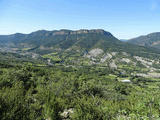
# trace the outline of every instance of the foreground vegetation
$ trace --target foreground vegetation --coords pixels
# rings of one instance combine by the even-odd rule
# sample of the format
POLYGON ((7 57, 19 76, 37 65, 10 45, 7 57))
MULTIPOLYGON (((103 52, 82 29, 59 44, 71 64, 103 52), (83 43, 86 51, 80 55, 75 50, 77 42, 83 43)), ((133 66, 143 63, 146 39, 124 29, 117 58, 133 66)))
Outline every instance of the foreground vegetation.
POLYGON ((160 115, 160 101, 159 103, 160 95, 159 96, 160 88, 160 84, 158 79, 147 79, 138 77, 128 76, 132 82, 130 83, 124 83, 119 81, 120 79, 124 79, 127 77, 121 75, 119 71, 110 70, 109 68, 87 67, 81 67, 77 68, 73 67, 55 66, 50 67, 46 66, 42 66, 40 67, 29 64, 23 65, 12 65, 1 63, 0 70, 0 116, 1 120, 45 120, 43 119, 54 120, 68 119, 75 120, 104 120, 111 119, 115 120, 119 119, 122 120, 126 119, 133 120, 141 120, 158 119, 160 115))

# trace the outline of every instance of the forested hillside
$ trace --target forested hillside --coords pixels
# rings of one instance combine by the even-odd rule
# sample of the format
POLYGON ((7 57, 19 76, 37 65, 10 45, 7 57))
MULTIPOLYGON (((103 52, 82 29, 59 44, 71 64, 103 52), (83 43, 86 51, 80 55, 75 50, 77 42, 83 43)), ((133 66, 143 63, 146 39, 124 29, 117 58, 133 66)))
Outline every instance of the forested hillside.
POLYGON ((39 31, 28 34, 17 34, 5 36, 0 36, 0 116, 1 120, 120 120, 145 120, 158 119, 160 115, 160 106, 159 102, 160 96, 159 94, 160 90, 160 54, 159 50, 125 43, 120 41, 110 33, 103 30, 80 30, 76 31, 66 30, 62 30, 58 31, 39 31))
POLYGON ((150 119, 152 118, 157 119, 159 116, 159 98, 160 100, 159 91, 159 79, 148 79, 141 77, 126 76, 122 75, 120 71, 113 71, 107 68, 89 67, 74 68, 70 67, 66 68, 61 66, 51 67, 35 67, 31 65, 22 65, 9 66, 4 65, 0 65, 1 69, 0 70, 0 110, 0 114, 1 120, 26 120, 45 119, 54 120, 69 119, 86 120, 127 119, 150 119), (124 83, 119 80, 127 79, 125 77, 129 77, 132 83, 124 83))
POLYGON ((152 33, 147 35, 141 36, 127 41, 127 42, 138 45, 143 46, 156 48, 160 49, 160 32, 155 32, 157 33, 152 33))
POLYGON ((19 33, 11 35, 1 35, 0 38, 0 49, 4 51, 18 53, 22 55, 29 56, 33 58, 38 58, 36 59, 43 58, 48 59, 53 63, 63 63, 65 64, 72 60, 69 64, 75 63, 76 61, 80 61, 80 63, 84 63, 84 61, 89 61, 92 62, 90 59, 86 60, 86 55, 88 55, 94 51, 95 51, 93 56, 98 57, 96 56, 100 54, 102 55, 98 58, 102 58, 108 53, 115 52, 119 53, 120 52, 125 52, 130 55, 151 58, 159 57, 159 50, 151 48, 147 48, 134 45, 126 43, 120 41, 110 33, 106 31, 99 29, 95 29, 91 30, 79 30, 75 31, 69 30, 63 30, 47 31, 43 30, 34 32, 30 34, 23 34, 19 33))

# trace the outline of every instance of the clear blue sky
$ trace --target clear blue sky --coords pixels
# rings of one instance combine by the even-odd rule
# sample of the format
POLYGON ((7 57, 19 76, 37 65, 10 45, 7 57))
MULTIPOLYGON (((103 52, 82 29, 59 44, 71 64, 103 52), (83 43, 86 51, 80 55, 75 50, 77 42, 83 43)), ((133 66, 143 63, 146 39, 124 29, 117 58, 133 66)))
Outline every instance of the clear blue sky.
POLYGON ((80 29, 91 29, 95 28, 104 29, 111 32, 114 35, 119 38, 131 38, 136 37, 143 34, 147 34, 153 32, 160 32, 160 0, 0 0, 0 34, 10 34, 18 32, 25 33, 29 33, 33 31, 44 29, 48 30, 61 29, 71 29, 75 30, 80 29))

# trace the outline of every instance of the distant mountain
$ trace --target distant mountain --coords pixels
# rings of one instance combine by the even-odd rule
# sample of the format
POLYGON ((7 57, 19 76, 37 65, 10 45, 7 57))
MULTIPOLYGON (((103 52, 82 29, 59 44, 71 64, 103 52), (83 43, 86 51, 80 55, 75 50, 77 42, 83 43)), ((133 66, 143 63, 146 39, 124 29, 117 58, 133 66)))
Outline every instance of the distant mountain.
POLYGON ((126 39, 120 39, 120 41, 126 42, 128 40, 126 39))
POLYGON ((141 36, 127 41, 130 43, 142 46, 151 47, 152 47, 160 49, 160 32, 155 32, 157 33, 152 33, 145 36, 141 36))
POLYGON ((0 36, 0 45, 3 46, 13 47, 20 48, 30 48, 38 50, 44 49, 42 50, 51 50, 57 48, 64 50, 69 48, 73 46, 76 46, 88 49, 92 48, 92 47, 100 45, 100 44, 103 45, 104 39, 106 43, 107 42, 114 43, 119 42, 112 34, 103 30, 84 30, 72 31, 70 30, 50 31, 40 30, 42 31, 37 31, 30 34, 21 34, 19 33, 11 35, 4 35, 0 36))
POLYGON ((1 35, 0 38, 0 46, 3 47, 11 48, 15 50, 33 51, 40 54, 44 54, 49 53, 55 51, 64 51, 68 49, 75 49, 88 51, 94 48, 100 48, 104 50, 105 52, 106 50, 113 51, 129 51, 132 53, 136 53, 137 50, 141 49, 142 53, 146 49, 142 47, 139 47, 125 43, 122 42, 115 37, 109 32, 99 29, 88 30, 82 29, 84 30, 71 31, 73 30, 57 30, 51 31, 41 30, 34 32, 30 34, 24 34, 18 33, 11 35, 1 35))
POLYGON ((101 29, 86 30, 82 29, 84 30, 71 31, 73 30, 58 30, 50 31, 42 30, 38 31, 28 34, 24 34, 18 33, 11 35, 1 35, 0 38, 0 51, 11 52, 17 53, 21 55, 25 55, 30 57, 34 59, 45 59, 48 63, 50 65, 55 63, 72 64, 83 64, 87 65, 92 64, 101 64, 106 65, 111 63, 110 58, 111 58, 115 59, 113 60, 119 62, 119 58, 123 58, 123 57, 134 60, 133 56, 137 56, 151 58, 159 58, 160 54, 159 50, 151 48, 147 48, 142 46, 139 46, 120 41, 109 32, 105 31, 101 29))

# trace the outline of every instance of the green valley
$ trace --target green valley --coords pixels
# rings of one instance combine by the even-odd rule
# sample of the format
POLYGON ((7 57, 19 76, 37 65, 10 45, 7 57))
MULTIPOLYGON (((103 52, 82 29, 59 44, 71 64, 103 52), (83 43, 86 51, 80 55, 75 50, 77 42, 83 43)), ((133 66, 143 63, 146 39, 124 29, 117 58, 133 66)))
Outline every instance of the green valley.
POLYGON ((34 32, 30 34, 24 34, 4 35, 0 36, 0 115, 1 120, 144 120, 159 119, 160 113, 159 95, 160 89, 160 53, 158 49, 149 47, 135 45, 125 42, 120 41, 110 33, 100 29, 96 29, 92 30, 80 30, 74 31, 70 30, 40 31, 34 32))

